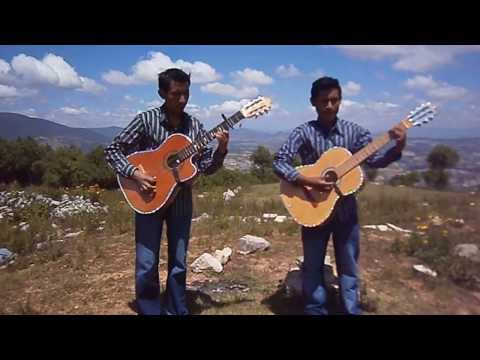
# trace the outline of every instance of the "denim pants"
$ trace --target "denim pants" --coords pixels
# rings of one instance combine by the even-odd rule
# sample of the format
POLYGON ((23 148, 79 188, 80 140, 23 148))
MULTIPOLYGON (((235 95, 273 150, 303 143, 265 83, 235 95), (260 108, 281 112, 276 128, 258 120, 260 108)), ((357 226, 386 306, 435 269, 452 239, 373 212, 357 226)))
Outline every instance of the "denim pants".
POLYGON ((339 280, 341 303, 346 314, 361 314, 358 292, 359 285, 358 276, 359 239, 360 235, 355 199, 346 199, 337 210, 330 221, 318 227, 308 228, 302 226, 302 239, 304 255, 303 280, 304 310, 305 314, 318 315, 324 315, 328 313, 325 306, 327 301, 327 293, 324 281, 324 260, 329 239, 332 234, 337 270, 339 280))
POLYGON ((186 279, 187 269, 186 260, 192 216, 192 199, 190 187, 184 187, 178 194, 173 203, 163 210, 150 214, 143 214, 135 213, 135 231, 136 249, 135 282, 136 303, 139 314, 146 315, 159 315, 163 314, 174 315, 188 315, 188 310, 186 304, 186 279), (164 221, 167 227, 166 231, 168 243, 168 273, 166 287, 166 304, 161 304, 160 293, 159 265, 160 245, 164 221))

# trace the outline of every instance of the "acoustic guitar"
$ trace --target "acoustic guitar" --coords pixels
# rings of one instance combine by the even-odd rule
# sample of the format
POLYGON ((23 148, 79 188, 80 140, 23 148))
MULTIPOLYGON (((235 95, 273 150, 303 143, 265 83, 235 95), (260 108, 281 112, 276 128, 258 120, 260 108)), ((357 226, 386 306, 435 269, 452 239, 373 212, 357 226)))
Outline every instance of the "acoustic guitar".
POLYGON ((194 158, 209 143, 214 139, 217 131, 230 129, 241 120, 247 118, 257 117, 271 110, 272 100, 267 97, 259 97, 245 105, 237 112, 229 118, 223 117, 224 121, 193 142, 188 136, 181 134, 171 134, 157 149, 136 152, 127 156, 129 162, 143 172, 156 178, 156 189, 151 193, 142 192, 136 180, 117 174, 117 179, 121 190, 127 202, 134 211, 143 214, 153 213, 167 206, 172 202, 179 190, 179 185, 193 180, 198 175, 198 170, 194 162, 194 158))

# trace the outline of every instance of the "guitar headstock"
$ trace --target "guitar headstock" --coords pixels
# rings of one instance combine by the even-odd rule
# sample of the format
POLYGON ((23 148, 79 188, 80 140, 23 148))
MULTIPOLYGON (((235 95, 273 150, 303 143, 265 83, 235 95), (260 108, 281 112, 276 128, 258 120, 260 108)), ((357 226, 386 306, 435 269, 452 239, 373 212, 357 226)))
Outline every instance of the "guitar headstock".
POLYGON ((436 112, 436 108, 429 102, 422 104, 410 112, 406 120, 403 121, 404 125, 408 128, 416 126, 421 126, 422 124, 426 124, 433 120, 436 112))
POLYGON ((240 111, 245 118, 257 117, 266 113, 271 109, 272 105, 272 101, 270 98, 261 96, 251 101, 242 107, 240 111))

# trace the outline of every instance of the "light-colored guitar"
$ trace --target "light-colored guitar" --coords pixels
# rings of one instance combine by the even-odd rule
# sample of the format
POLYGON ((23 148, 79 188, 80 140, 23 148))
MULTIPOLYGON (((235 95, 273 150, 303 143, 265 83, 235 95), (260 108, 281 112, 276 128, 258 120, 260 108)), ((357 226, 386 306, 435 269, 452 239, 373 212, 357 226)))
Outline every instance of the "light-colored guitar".
MULTIPOLYGON (((303 175, 308 177, 319 176, 324 176, 326 181, 333 182, 334 186, 331 191, 321 192, 309 187, 299 186, 282 179, 280 183, 280 196, 285 207, 297 223, 307 227, 312 227, 321 225, 329 219, 339 198, 356 192, 361 188, 364 178, 360 164, 392 140, 387 132, 357 152, 353 156, 348 149, 340 147, 334 147, 323 153, 321 157, 312 165, 300 166, 296 168, 303 175)), ((433 118, 436 109, 429 103, 425 103, 413 110, 406 119, 403 120, 398 124, 406 129, 430 122, 433 118)))
POLYGON ((182 134, 172 134, 157 149, 137 152, 127 156, 128 161, 145 173, 156 178, 156 188, 153 193, 146 193, 140 190, 137 182, 133 179, 124 177, 118 174, 117 179, 127 203, 137 212, 143 214, 152 213, 165 207, 173 201, 179 189, 178 184, 192 181, 196 176, 198 171, 193 159, 204 147, 214 139, 217 131, 230 129, 241 120, 245 118, 257 117, 267 112, 271 109, 272 102, 270 98, 264 97, 259 97, 245 105, 237 112, 229 118, 224 117, 224 121, 194 142, 189 137, 182 134))

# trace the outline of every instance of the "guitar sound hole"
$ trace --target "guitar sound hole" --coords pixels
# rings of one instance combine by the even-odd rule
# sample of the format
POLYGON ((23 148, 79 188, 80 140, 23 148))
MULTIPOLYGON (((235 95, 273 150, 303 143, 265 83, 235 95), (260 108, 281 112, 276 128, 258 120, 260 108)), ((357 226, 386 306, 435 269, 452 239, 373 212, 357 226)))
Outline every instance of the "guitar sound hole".
POLYGON ((335 171, 333 170, 328 170, 324 175, 325 179, 327 182, 331 182, 336 183, 338 181, 338 177, 335 171))
POLYGON ((169 156, 167 160, 167 164, 169 168, 175 168, 179 166, 180 165, 180 161, 177 156, 177 154, 173 154, 169 156))

